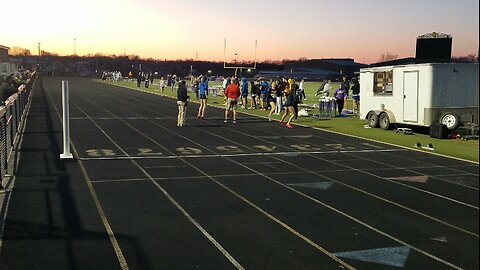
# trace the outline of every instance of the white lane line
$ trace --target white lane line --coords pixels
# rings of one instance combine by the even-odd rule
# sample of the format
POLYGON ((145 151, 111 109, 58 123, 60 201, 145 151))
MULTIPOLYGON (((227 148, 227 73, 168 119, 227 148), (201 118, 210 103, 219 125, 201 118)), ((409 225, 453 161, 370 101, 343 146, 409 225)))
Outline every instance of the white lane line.
MULTIPOLYGON (((111 226, 107 218, 104 210, 94 189, 91 181, 82 161, 83 160, 76 160, 76 162, 79 166, 81 170, 83 175, 89 191, 93 199, 95 206, 105 228, 119 263, 122 270, 129 270, 128 264, 125 258, 111 226)), ((61 122, 62 117, 61 117, 57 107, 50 93, 48 93, 51 102, 55 108, 56 113, 61 122)), ((75 156, 79 156, 75 146, 72 140, 70 141, 72 148, 73 152, 75 156)))
MULTIPOLYGON (((149 179, 152 184, 156 186, 179 211, 209 240, 237 269, 244 270, 244 267, 207 231, 168 193, 146 170, 139 164, 133 159, 129 160, 149 179)), ((126 156, 128 156, 127 152, 110 137, 92 118, 91 120, 92 124, 93 124, 122 152, 126 156)), ((79 107, 78 105, 74 104, 80 111, 88 117, 88 114, 79 107)), ((132 129, 137 130, 135 129, 130 126, 132 129)))

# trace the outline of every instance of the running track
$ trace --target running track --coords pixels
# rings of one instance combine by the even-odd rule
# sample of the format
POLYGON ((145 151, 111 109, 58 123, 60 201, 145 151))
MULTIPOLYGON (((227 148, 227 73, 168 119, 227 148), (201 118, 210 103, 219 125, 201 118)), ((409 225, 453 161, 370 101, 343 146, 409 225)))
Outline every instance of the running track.
POLYGON ((61 78, 40 78, 35 85, 33 100, 23 137, 13 190, 9 199, 0 256, 0 269, 478 269, 479 237, 479 165, 305 127, 288 128, 261 118, 240 114, 237 123, 223 123, 223 110, 208 107, 205 120, 195 119, 197 104, 189 103, 186 128, 176 128, 176 102, 172 99, 79 78, 69 78, 72 150, 75 161, 58 161, 61 147, 61 78))

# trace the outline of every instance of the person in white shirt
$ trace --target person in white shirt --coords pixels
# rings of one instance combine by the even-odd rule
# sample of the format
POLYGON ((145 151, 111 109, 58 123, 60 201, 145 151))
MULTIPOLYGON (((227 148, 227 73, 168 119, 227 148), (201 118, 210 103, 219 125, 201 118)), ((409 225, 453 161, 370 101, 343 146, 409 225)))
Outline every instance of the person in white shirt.
POLYGON ((163 95, 165 86, 165 81, 163 77, 161 77, 160 80, 159 84, 160 88, 160 94, 163 95))
POLYGON ((302 78, 299 85, 300 97, 304 99, 302 100, 307 100, 304 87, 304 79, 302 78))

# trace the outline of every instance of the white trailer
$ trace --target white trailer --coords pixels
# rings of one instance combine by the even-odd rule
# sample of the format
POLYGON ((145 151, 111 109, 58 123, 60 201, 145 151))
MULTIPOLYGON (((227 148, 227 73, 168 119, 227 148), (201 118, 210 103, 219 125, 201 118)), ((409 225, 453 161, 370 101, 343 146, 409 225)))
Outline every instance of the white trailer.
POLYGON ((364 68, 360 70, 360 92, 361 96, 360 107, 360 117, 367 119, 370 127, 380 127, 387 130, 394 124, 421 126, 428 127, 436 123, 442 123, 450 130, 455 130, 463 123, 478 124, 479 74, 478 63, 426 63, 424 64, 414 64, 364 68))

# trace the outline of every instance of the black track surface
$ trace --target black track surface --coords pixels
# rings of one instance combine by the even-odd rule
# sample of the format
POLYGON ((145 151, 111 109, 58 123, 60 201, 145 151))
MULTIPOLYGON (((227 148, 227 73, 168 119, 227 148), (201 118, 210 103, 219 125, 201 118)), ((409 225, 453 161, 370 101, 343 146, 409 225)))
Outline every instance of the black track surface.
POLYGON ((86 79, 68 78, 70 87, 70 119, 73 161, 59 161, 59 154, 63 151, 61 120, 61 78, 42 78, 37 81, 22 144, 1 245, 0 269, 138 269, 478 269, 479 237, 479 165, 299 126, 292 129, 261 118, 240 114, 237 124, 223 122, 223 110, 208 107, 205 120, 196 119, 197 103, 188 104, 187 127, 176 127, 176 102, 169 98, 130 90, 86 79))

